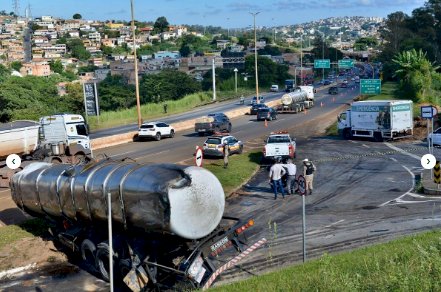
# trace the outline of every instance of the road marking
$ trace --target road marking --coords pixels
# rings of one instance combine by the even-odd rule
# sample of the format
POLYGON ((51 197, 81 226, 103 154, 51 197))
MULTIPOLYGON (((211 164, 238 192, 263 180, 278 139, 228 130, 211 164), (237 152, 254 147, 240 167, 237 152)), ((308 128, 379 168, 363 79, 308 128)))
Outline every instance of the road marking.
POLYGON ((330 224, 324 227, 327 228, 332 227, 332 226, 342 222, 346 220, 342 219, 338 221, 330 224))
POLYGON ((349 140, 350 142, 356 144, 358 142, 351 140, 349 140))
POLYGON ((366 148, 370 148, 371 147, 365 144, 362 144, 362 146, 366 148))
POLYGON ((121 156, 129 154, 134 153, 137 151, 135 150, 136 151, 131 151, 120 153, 113 155, 109 156, 112 158, 112 157, 121 156))
POLYGON ((402 154, 407 155, 420 161, 421 161, 421 157, 414 154, 408 152, 391 144, 387 142, 383 143, 388 147, 392 149, 401 153, 402 154))
POLYGON ((235 131, 234 134, 236 134, 244 131, 240 130, 239 131, 235 131))
POLYGON ((403 165, 400 165, 404 168, 411 174, 412 178, 412 187, 405 193, 396 198, 396 199, 388 201, 378 206, 380 207, 384 207, 386 205, 395 201, 395 202, 401 200, 402 202, 402 198, 407 195, 411 193, 415 186, 415 176, 413 172, 407 167, 403 165))
POLYGON ((146 157, 153 155, 156 155, 163 154, 171 151, 169 150, 165 150, 160 152, 154 153, 150 153, 152 154, 143 155, 138 157, 132 158, 135 160, 146 157))
POLYGON ((389 158, 389 159, 395 162, 398 162, 397 159, 396 159, 392 157, 389 158))

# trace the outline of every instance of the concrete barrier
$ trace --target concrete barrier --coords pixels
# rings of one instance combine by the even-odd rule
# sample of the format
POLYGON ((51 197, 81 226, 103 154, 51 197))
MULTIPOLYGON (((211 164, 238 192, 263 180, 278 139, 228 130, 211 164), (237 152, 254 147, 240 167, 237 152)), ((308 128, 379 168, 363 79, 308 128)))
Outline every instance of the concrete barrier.
MULTIPOLYGON (((132 131, 128 133, 115 135, 93 139, 91 142, 91 146, 93 150, 97 150, 102 148, 109 147, 131 142, 133 141, 135 136, 138 132, 136 131, 132 131)), ((175 130, 177 132, 190 129, 194 127, 196 119, 191 119, 171 124, 175 130)), ((249 107, 241 107, 241 108, 229 111, 225 113, 230 119, 249 113, 249 107)), ((265 103, 267 105, 271 108, 280 104, 280 100, 279 99, 265 103)))

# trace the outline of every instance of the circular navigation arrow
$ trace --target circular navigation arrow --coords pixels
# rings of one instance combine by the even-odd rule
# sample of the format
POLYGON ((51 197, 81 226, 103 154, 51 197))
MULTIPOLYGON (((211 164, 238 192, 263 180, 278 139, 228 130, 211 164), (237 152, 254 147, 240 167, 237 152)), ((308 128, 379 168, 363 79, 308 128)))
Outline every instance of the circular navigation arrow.
POLYGON ((14 170, 20 167, 21 163, 21 158, 16 154, 12 154, 7 157, 6 162, 7 167, 13 170, 14 170))

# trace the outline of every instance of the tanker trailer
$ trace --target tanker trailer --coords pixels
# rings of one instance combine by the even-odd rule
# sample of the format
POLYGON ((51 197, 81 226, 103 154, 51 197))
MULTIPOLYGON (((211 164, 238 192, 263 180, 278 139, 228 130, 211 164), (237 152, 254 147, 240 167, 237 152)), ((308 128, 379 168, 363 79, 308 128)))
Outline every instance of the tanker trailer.
POLYGON ((287 93, 281 96, 281 105, 278 109, 279 114, 280 113, 297 113, 303 111, 305 108, 305 102, 307 99, 307 93, 303 91, 299 90, 298 91, 287 93))
POLYGON ((211 172, 198 167, 169 164, 155 164, 145 165, 132 162, 106 159, 82 165, 53 164, 42 162, 32 163, 13 176, 10 183, 12 197, 18 207, 31 215, 48 219, 51 223, 51 233, 55 240, 81 255, 84 260, 98 272, 104 280, 109 280, 109 246, 107 228, 107 196, 110 192, 111 199, 113 230, 113 251, 114 269, 117 279, 122 280, 134 291, 150 287, 172 287, 178 283, 184 283, 195 288, 210 285, 219 273, 216 267, 216 257, 230 247, 238 252, 243 252, 244 242, 242 232, 254 224, 252 220, 242 221, 236 218, 223 217, 225 202, 223 189, 219 181, 211 172))

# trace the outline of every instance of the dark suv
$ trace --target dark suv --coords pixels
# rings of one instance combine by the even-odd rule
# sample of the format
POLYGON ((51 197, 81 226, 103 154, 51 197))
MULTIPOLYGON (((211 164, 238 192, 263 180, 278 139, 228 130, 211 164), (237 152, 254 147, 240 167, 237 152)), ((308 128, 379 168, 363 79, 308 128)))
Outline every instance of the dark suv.
POLYGON ((263 103, 258 103, 260 104, 255 104, 251 106, 250 111, 250 115, 254 115, 257 114, 258 110, 264 108, 268 108, 268 106, 267 105, 263 103))
POLYGON ((221 113, 212 113, 207 116, 196 119, 195 127, 195 131, 202 137, 205 133, 212 134, 216 132, 231 132, 232 127, 231 123, 229 119, 225 114, 221 113))
POLYGON ((333 86, 329 88, 328 93, 329 94, 333 95, 334 94, 338 94, 338 87, 334 86, 333 86))
POLYGON ((257 115, 256 119, 259 121, 260 120, 269 120, 269 121, 277 119, 277 112, 275 109, 267 107, 268 108, 262 108, 257 111, 257 115))

